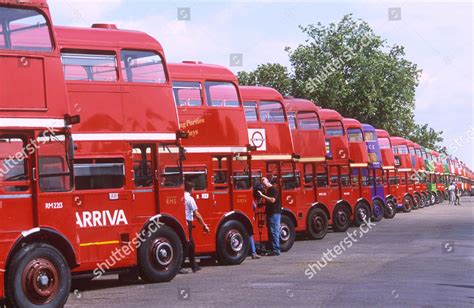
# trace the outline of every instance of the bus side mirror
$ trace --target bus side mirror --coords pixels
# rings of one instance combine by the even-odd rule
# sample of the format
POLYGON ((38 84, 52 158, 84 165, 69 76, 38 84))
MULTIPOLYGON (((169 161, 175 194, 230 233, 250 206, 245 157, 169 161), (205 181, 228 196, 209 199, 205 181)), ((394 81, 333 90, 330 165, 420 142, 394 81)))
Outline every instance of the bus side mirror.
POLYGON ((76 115, 72 116, 68 114, 69 115, 66 115, 64 119, 65 121, 66 126, 75 125, 75 124, 79 124, 81 120, 80 117, 80 115, 76 115))

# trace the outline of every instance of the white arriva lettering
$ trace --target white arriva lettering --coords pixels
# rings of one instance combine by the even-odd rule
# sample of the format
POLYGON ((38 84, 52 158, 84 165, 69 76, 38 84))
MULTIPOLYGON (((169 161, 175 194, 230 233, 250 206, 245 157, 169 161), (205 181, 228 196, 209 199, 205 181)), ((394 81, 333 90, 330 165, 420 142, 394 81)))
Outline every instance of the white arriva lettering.
POLYGON ((92 227, 109 226, 124 225, 128 225, 128 221, 125 214, 123 210, 116 210, 112 213, 108 210, 101 211, 97 211, 87 212, 87 211, 80 213, 76 212, 76 224, 79 228, 92 227))
POLYGON ((93 219, 93 225, 96 226, 103 226, 101 219, 100 221, 101 216, 101 212, 97 211, 93 211, 92 213, 93 219))

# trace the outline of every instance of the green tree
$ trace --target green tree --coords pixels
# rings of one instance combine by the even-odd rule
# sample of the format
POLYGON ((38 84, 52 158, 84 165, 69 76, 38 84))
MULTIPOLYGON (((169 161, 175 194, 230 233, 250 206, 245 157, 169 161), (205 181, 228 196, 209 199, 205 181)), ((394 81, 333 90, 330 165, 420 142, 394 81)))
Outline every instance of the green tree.
POLYGON ((295 49, 286 48, 290 58, 291 72, 280 64, 269 64, 261 65, 253 72, 240 72, 238 75, 240 83, 248 85, 264 85, 274 87, 283 93, 312 100, 322 107, 334 109, 346 117, 353 117, 364 123, 370 123, 376 127, 385 129, 392 135, 413 138, 423 146, 432 147, 442 140, 441 132, 437 132, 425 125, 417 125, 414 120, 415 92, 421 72, 416 65, 405 58, 405 52, 402 46, 390 45, 373 31, 367 23, 361 20, 354 20, 351 15, 345 15, 339 23, 332 23, 326 26, 319 23, 300 28, 307 36, 306 41, 295 49))
POLYGON ((240 85, 254 85, 271 87, 276 89, 283 95, 289 95, 292 91, 292 81, 289 75, 288 70, 285 66, 277 63, 266 63, 258 66, 256 70, 251 72, 239 72, 237 75, 240 85))
POLYGON ((437 132, 428 126, 428 124, 420 125, 416 124, 413 131, 406 137, 414 142, 422 145, 430 149, 433 149, 439 152, 446 154, 446 148, 442 148, 437 144, 443 141, 442 135, 443 131, 437 132))

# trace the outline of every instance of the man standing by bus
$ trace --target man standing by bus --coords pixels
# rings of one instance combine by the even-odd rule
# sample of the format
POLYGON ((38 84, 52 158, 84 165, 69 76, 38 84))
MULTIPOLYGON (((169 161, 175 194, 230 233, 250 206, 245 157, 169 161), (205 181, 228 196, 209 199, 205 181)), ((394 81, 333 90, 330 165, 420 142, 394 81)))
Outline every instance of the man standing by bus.
POLYGON ((281 208, 281 204, 278 191, 270 182, 268 178, 262 177, 262 183, 266 189, 266 193, 264 194, 260 191, 258 191, 261 197, 266 200, 265 205, 265 210, 267 218, 267 226, 269 229, 269 240, 271 244, 272 250, 271 256, 280 256, 280 232, 281 208))
MULTIPOLYGON (((210 233, 210 228, 204 221, 201 215, 198 211, 197 205, 194 198, 191 195, 194 189, 194 184, 190 182, 185 182, 185 191, 184 195, 185 199, 185 211, 188 230, 189 237, 188 248, 188 257, 191 264, 192 271, 195 272, 199 271, 201 268, 196 264, 195 255, 195 245, 192 234, 193 228, 193 221, 195 217, 203 227, 205 233, 210 233)), ((179 273, 184 273, 182 269, 179 273)))

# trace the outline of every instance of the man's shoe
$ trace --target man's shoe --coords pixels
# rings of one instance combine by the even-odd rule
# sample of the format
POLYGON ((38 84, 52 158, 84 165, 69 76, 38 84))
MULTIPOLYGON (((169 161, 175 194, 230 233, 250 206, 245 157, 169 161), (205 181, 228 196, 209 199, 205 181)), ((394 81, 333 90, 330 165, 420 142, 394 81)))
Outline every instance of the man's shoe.
POLYGON ((254 259, 260 259, 261 257, 261 256, 255 253, 256 254, 252 254, 251 258, 254 259))
POLYGON ((197 267, 192 268, 192 272, 194 273, 201 270, 201 267, 199 266, 195 266, 197 267))
POLYGON ((180 269, 178 272, 178 274, 188 274, 188 271, 184 269, 180 269))
POLYGON ((272 253, 268 254, 268 256, 280 256, 280 253, 270 252, 272 253))

